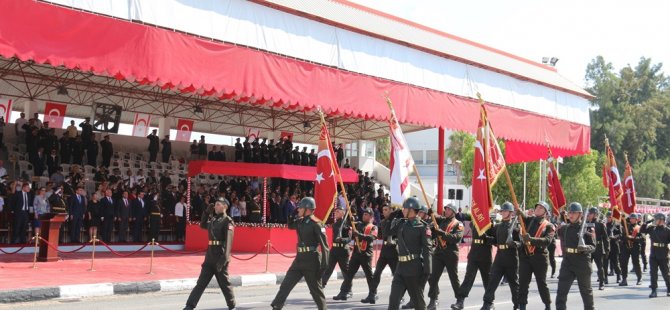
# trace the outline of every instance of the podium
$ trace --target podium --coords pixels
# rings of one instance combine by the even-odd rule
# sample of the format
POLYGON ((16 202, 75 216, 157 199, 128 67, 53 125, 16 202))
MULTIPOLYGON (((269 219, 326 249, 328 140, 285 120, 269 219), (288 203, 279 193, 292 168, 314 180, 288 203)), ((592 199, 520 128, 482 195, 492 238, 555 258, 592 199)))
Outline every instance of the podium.
MULTIPOLYGON (((54 248, 58 249, 59 239, 59 233, 61 225, 65 220, 68 214, 62 213, 51 214, 41 219, 40 218, 42 235, 41 237, 48 241, 54 248)), ((48 246, 46 242, 42 241, 40 243, 37 260, 41 262, 51 262, 59 260, 58 251, 48 246)))

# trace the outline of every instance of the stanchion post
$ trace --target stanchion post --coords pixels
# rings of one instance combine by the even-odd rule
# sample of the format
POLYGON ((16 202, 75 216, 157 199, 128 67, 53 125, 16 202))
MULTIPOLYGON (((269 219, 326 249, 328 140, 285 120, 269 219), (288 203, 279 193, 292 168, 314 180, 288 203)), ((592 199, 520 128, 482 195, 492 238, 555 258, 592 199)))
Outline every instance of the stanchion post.
POLYGON ((35 269, 37 268, 36 264, 36 260, 38 252, 38 245, 39 239, 40 237, 38 232, 34 237, 35 241, 34 254, 33 264, 32 268, 35 269))
POLYGON ((271 246, 271 244, 270 240, 267 240, 266 247, 266 256, 265 269, 265 273, 268 273, 269 262, 269 258, 271 246))
POLYGON ((95 271, 94 266, 95 253, 96 247, 97 237, 94 233, 92 240, 92 249, 91 264, 90 269, 87 271, 95 271))
POLYGON ((151 245, 151 249, 150 264, 150 269, 148 273, 146 274, 150 274, 153 275, 153 266, 154 250, 155 238, 152 238, 150 245, 151 245))

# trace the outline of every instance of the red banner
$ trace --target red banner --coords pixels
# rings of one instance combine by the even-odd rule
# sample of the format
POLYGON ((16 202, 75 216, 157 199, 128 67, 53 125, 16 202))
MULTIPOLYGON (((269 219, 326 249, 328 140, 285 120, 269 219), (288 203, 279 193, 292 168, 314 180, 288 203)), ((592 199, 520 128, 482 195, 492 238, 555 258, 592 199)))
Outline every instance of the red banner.
POLYGON ((11 99, 4 99, 0 98, 0 116, 5 118, 4 119, 5 123, 9 123, 11 115, 11 111, 12 101, 11 99))
POLYGON ((619 172, 616 163, 615 157, 607 139, 605 140, 606 146, 606 159, 603 170, 603 178, 604 183, 608 189, 611 208, 612 208, 613 218, 620 220, 621 199, 623 195, 623 189, 619 172))
POLYGON ((631 214, 636 212, 636 192, 634 183, 632 167, 630 165, 626 155, 626 163, 624 175, 623 189, 624 189, 622 200, 621 199, 622 210, 627 216, 631 214))
POLYGON ((337 199, 337 185, 336 174, 340 173, 335 169, 334 158, 335 158, 326 123, 322 123, 318 148, 314 193, 316 208, 313 215, 325 223, 337 199))
POLYGON ((554 159, 550 149, 549 153, 549 157, 547 161, 549 166, 547 180, 547 187, 551 202, 553 207, 552 210, 554 215, 557 216, 559 215, 560 211, 566 204, 566 200, 562 186, 559 179, 559 176, 554 163, 554 159))
POLYGON ((50 128, 63 128, 63 122, 66 112, 67 104, 56 103, 52 102, 46 102, 44 113, 44 122, 48 122, 50 128))
POLYGON ((289 139, 291 141, 293 141, 293 132, 281 131, 280 140, 289 139))
POLYGON ((179 119, 178 118, 177 126, 177 130, 176 141, 180 141, 189 142, 190 140, 194 122, 193 120, 179 119))
POLYGON ((475 145, 475 151, 473 163, 472 188, 472 220, 477 231, 481 235, 491 227, 490 211, 494 208, 491 191, 491 187, 500 174, 504 172, 505 166, 504 158, 501 153, 489 124, 484 106, 482 104, 480 114, 480 118, 475 145))
POLYGON ((133 126, 133 136, 140 137, 145 137, 148 135, 148 131, 150 124, 151 116, 148 114, 140 113, 136 113, 135 116, 133 126))

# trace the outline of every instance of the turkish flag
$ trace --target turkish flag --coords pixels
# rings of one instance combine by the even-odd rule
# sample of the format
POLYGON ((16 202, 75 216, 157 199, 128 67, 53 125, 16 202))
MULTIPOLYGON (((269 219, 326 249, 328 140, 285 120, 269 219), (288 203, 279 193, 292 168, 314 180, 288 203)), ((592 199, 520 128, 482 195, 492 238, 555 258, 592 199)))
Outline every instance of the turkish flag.
POLYGON ((549 166, 547 180, 547 186, 551 202, 553 206, 552 210, 554 215, 558 216, 560 211, 566 204, 566 200, 562 186, 560 182, 558 173, 554 164, 554 159, 552 156, 551 151, 549 151, 549 157, 547 161, 549 166))
POLYGON ((318 148, 316 172, 315 180, 314 195, 316 206, 314 213, 315 217, 324 222, 326 221, 337 199, 337 185, 336 176, 340 173, 333 161, 335 157, 326 124, 322 123, 318 148))
POLYGON ((67 107, 67 104, 56 103, 52 102, 46 102, 44 116, 44 122, 48 122, 50 128, 62 128, 65 115, 67 107))
POLYGON ((140 113, 136 113, 133 125, 133 136, 140 137, 146 137, 150 124, 151 116, 148 114, 140 113))
POLYGON ((604 180, 608 188, 609 197, 611 208, 612 208, 613 218, 620 220, 621 199, 623 195, 623 188, 619 172, 616 163, 615 157, 607 139, 606 140, 606 153, 607 157, 603 171, 604 175, 604 180))
POLYGON ((621 200, 622 210, 626 215, 629 215, 636 212, 636 192, 634 182, 632 169, 626 157, 626 164, 624 176, 623 187, 623 196, 621 200))
POLYGON ((177 130, 176 141, 180 141, 189 142, 190 140, 194 122, 193 120, 179 119, 178 118, 177 125, 177 130))
POLYGON ((0 116, 5 118, 4 119, 5 123, 9 123, 11 114, 12 99, 6 99, 0 98, 0 116))
POLYGON ((280 137, 280 141, 281 140, 287 139, 291 141, 293 140, 293 133, 291 132, 285 131, 281 131, 280 137))

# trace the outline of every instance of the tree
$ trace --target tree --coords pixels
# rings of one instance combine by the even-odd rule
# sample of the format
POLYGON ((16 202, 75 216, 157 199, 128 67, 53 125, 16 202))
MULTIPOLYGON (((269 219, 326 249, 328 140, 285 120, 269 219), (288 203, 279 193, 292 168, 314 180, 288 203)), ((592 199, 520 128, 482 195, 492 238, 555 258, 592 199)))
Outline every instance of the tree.
POLYGON ((390 140, 389 136, 384 138, 376 140, 376 161, 382 164, 387 167, 389 167, 390 163, 390 140))
POLYGON ((663 176, 668 173, 667 162, 660 160, 651 160, 643 163, 634 172, 633 171, 637 196, 642 197, 658 199, 662 197, 667 187, 667 185, 663 183, 663 176))
POLYGON ((590 153, 580 156, 569 157, 564 159, 564 164, 560 166, 561 183, 565 191, 566 199, 570 202, 574 201, 579 202, 584 206, 593 205, 597 205, 599 196, 606 195, 606 190, 602 183, 602 178, 596 173, 601 171, 603 165, 598 165, 603 161, 599 159, 599 152, 592 149, 590 153))

